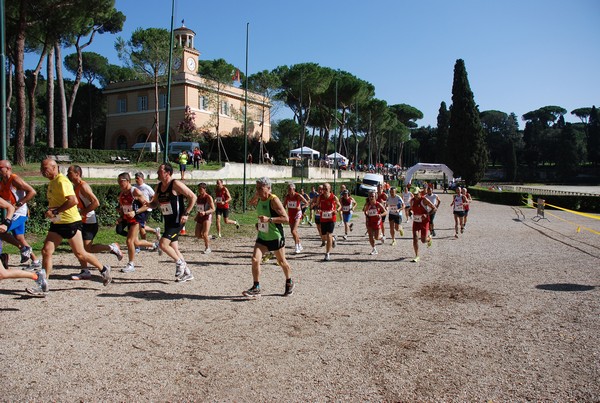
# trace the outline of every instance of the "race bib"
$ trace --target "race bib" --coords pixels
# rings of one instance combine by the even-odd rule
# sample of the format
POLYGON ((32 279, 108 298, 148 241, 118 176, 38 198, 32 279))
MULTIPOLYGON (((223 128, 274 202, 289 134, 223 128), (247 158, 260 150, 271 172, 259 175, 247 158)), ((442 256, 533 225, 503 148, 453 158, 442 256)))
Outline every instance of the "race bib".
POLYGON ((390 214, 392 214, 397 215, 398 211, 398 210, 397 206, 390 206, 389 209, 390 214))
POLYGON ((342 206, 342 211, 348 213, 346 212, 350 212, 350 210, 351 210, 349 205, 347 206, 342 206))
POLYGON ((133 205, 123 205, 122 208, 123 213, 126 214, 133 211, 133 205))
POLYGON ((288 201, 287 206, 288 208, 293 209, 297 209, 297 201, 288 201))
POLYGON ((205 206, 202 202, 202 204, 197 204, 197 212, 204 212, 205 210, 205 206))
POLYGON ((161 203, 160 205, 161 213, 164 215, 172 215, 173 213, 173 209, 171 203, 161 203))
POLYGON ((258 225, 258 231, 260 232, 267 233, 269 230, 269 223, 267 222, 260 222, 259 220, 258 225))
POLYGON ((215 200, 216 203, 223 203, 223 198, 221 197, 216 197, 215 200))
POLYGON ((328 219, 332 218, 333 216, 333 212, 331 211, 322 211, 321 216, 321 218, 328 219))
POLYGON ((461 201, 461 203, 457 204, 454 205, 454 211, 460 212, 464 211, 464 206, 461 201))
POLYGON ((367 215, 371 217, 378 216, 379 214, 377 210, 378 209, 371 209, 367 210, 367 215))
POLYGON ((413 221, 419 223, 423 222, 423 215, 414 215, 413 217, 413 221))

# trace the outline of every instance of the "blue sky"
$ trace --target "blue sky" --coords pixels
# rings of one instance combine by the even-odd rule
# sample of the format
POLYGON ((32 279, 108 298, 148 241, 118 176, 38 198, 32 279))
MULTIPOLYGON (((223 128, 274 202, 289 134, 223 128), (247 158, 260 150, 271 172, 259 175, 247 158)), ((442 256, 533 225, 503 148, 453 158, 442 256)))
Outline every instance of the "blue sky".
MULTIPOLYGON (((481 111, 493 109, 516 114, 522 127, 521 115, 546 105, 557 105, 567 109, 566 121, 579 121, 569 112, 576 108, 600 104, 600 0, 417 0, 373 0, 369 2, 352 0, 307 0, 292 2, 278 0, 226 1, 175 0, 175 28, 185 19, 185 25, 196 32, 195 46, 201 53, 200 58, 209 60, 222 58, 244 70, 245 62, 246 24, 249 23, 249 53, 248 74, 285 65, 308 62, 346 71, 375 85, 376 97, 391 104, 406 103, 422 111, 425 117, 417 122, 420 126, 435 125, 440 102, 445 101, 450 106, 454 63, 460 58, 464 60, 475 99, 481 111)), ((115 35, 100 35, 87 50, 103 54, 114 64, 121 64, 114 50, 115 38, 120 35, 126 40, 137 27, 170 27, 171 0, 116 0, 116 8, 128 16, 122 33, 115 35)), ((289 118, 289 113, 280 110, 273 119, 289 118)))

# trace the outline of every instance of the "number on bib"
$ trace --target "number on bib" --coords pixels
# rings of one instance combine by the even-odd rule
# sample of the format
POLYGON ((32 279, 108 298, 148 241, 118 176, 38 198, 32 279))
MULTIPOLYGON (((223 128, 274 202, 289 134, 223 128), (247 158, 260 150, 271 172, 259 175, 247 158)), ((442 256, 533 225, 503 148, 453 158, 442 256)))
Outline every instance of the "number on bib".
POLYGON ((173 211, 171 203, 161 203, 160 206, 161 211, 163 215, 172 215, 173 213, 173 211))

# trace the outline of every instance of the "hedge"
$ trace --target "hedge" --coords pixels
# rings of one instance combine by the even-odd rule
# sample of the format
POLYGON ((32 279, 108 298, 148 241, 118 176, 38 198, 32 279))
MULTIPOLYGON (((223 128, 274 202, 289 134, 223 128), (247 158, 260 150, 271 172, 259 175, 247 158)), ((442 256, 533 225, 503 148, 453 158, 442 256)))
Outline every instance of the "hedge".
MULTIPOLYGON (((536 203, 538 198, 544 199, 546 204, 551 204, 560 207, 568 209, 593 213, 600 213, 600 196, 566 195, 543 195, 534 193, 530 195, 536 203)), ((529 195, 528 193, 505 191, 492 191, 487 189, 475 187, 470 187, 469 192, 473 198, 490 203, 517 206, 522 206, 529 195)), ((552 209, 552 207, 547 206, 546 209, 552 209)))
MULTIPOLYGON (((117 156, 124 157, 137 162, 140 155, 140 151, 128 150, 100 150, 92 149, 70 148, 67 149, 59 148, 50 149, 44 145, 37 144, 33 146, 27 146, 25 155, 26 163, 32 163, 41 162, 48 155, 68 155, 74 163, 83 163, 90 164, 107 163, 111 162, 111 157, 117 156)), ((144 152, 140 161, 147 162, 151 162, 156 160, 156 155, 151 153, 144 152)), ((14 147, 10 146, 7 151, 10 160, 14 154, 14 147)), ((162 153, 159 160, 163 160, 162 153)))

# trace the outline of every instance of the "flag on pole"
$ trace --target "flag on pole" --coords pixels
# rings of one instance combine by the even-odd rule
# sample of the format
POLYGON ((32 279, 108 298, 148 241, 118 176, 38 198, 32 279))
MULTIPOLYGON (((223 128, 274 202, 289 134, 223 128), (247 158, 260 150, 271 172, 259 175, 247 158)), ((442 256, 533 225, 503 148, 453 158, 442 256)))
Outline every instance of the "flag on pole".
POLYGON ((236 81, 239 82, 241 81, 240 73, 239 69, 236 69, 232 78, 232 79, 235 83, 236 81))

